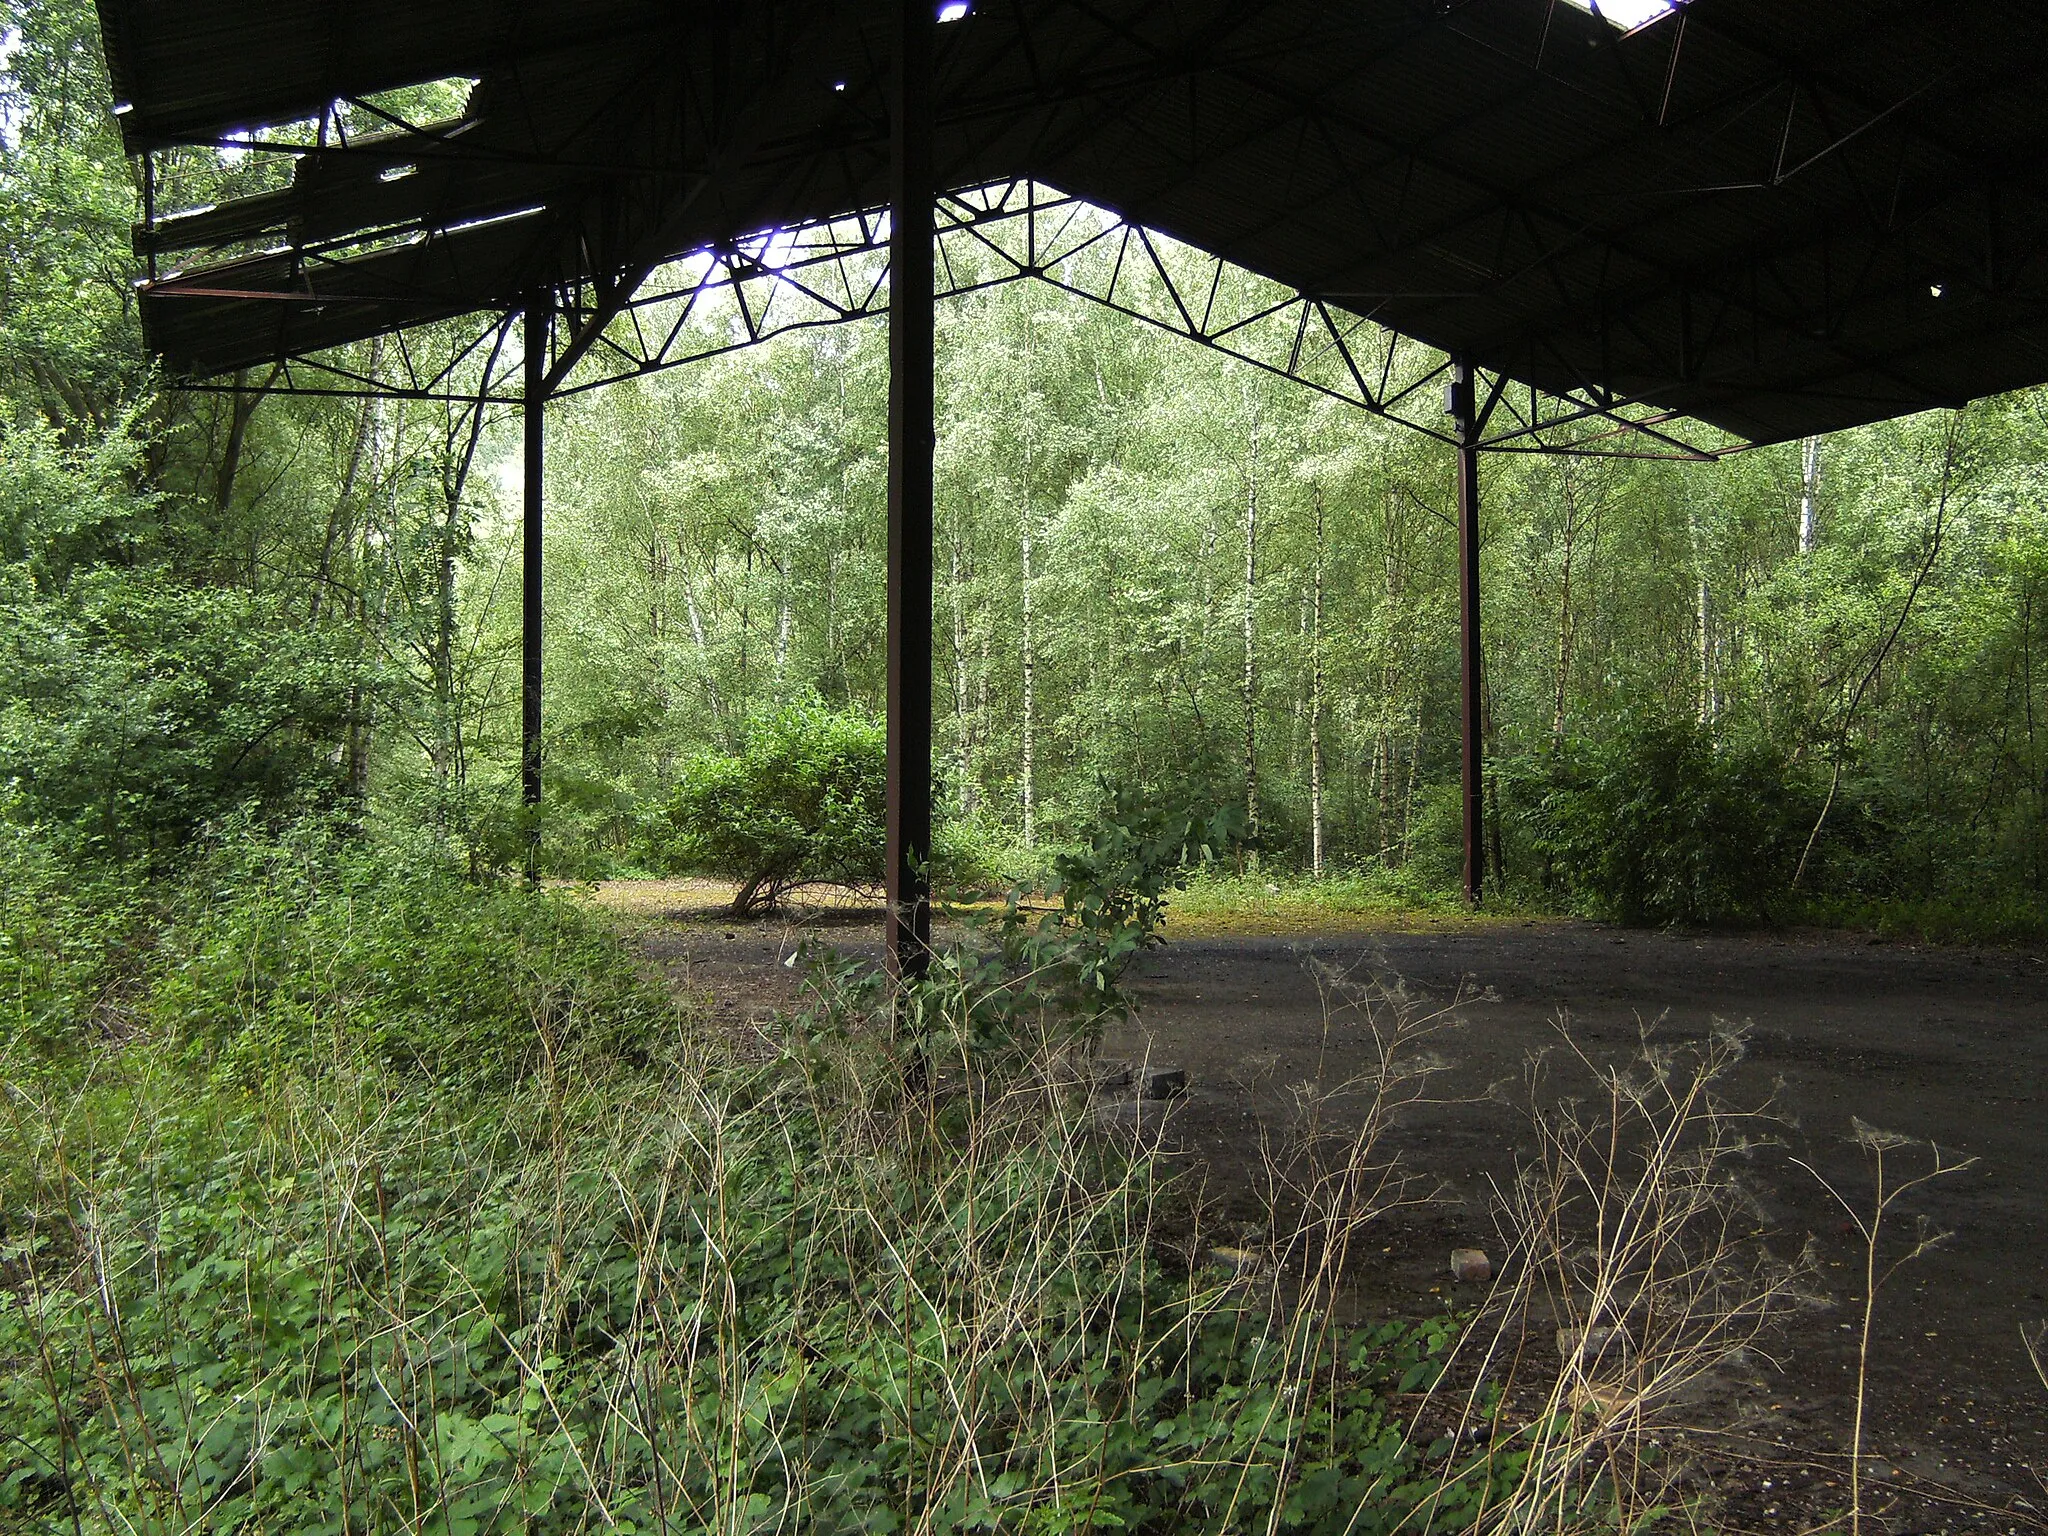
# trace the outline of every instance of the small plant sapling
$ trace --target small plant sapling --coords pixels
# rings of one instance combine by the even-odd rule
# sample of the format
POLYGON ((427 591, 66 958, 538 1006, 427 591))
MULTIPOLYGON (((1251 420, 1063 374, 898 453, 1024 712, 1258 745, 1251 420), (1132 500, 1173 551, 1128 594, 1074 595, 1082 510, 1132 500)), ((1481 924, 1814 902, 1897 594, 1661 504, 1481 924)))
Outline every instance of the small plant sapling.
POLYGON ((1978 1159, 1949 1160, 1938 1145, 1875 1127, 1852 1116, 1853 1139, 1872 1171, 1873 1189, 1869 1205, 1860 1207, 1809 1163, 1799 1162, 1843 1209, 1861 1241, 1864 1272, 1850 1456, 1850 1536, 1861 1536, 1863 1517, 1863 1467, 1868 1378, 1877 1297, 1896 1272, 1945 1242, 1953 1233, 1933 1227, 1923 1215, 1916 1220, 1912 1244, 1902 1253, 1887 1260, 1881 1247, 1889 1217, 1907 1196, 1936 1180, 1969 1169, 1978 1159), (1899 1180, 1887 1165, 1888 1156, 1924 1144, 1930 1157, 1929 1167, 1915 1176, 1899 1180))

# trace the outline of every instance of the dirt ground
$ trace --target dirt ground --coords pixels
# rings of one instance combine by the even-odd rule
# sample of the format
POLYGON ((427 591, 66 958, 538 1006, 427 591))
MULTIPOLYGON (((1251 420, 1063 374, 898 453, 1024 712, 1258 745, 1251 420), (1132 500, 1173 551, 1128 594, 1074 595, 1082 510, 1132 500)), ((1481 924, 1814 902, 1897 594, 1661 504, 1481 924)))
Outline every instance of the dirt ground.
MULTIPOLYGON (((1801 1313, 1774 1346, 1775 1363, 1695 1442, 1730 1527, 1808 1531, 1841 1512, 1855 1373, 1861 1252, 1846 1215, 1799 1158, 1853 1199, 1869 1200, 1870 1172, 1851 1138, 1852 1116, 1977 1161, 1899 1208, 1901 1242, 1921 1214, 1953 1236, 1899 1271, 1879 1297, 1866 1434, 1882 1531, 2048 1531, 2048 1392, 2027 1360, 2022 1333, 2048 1319, 2048 965, 2036 953, 1918 946, 1823 934, 1760 936, 1627 931, 1590 924, 1443 919, 1394 928, 1275 937, 1201 937, 1173 943, 1143 962, 1140 1023, 1105 1042, 1106 1053, 1186 1067, 1192 1086, 1171 1127, 1172 1142, 1204 1179, 1222 1214, 1250 1217, 1262 1137, 1283 1136, 1301 1082, 1338 1083, 1368 1068, 1366 1030, 1327 1015, 1319 971, 1402 987, 1423 1008, 1464 998, 1457 1027, 1430 1042, 1452 1064, 1398 1134, 1402 1157, 1444 1184, 1446 1202, 1391 1218, 1371 1288, 1377 1301, 1423 1314, 1466 1300, 1449 1286, 1448 1250, 1469 1243, 1498 1250, 1488 1190, 1530 1147, 1526 1120, 1486 1090, 1520 1082, 1530 1053, 1555 1044, 1561 1014, 1586 1052, 1610 1060, 1633 1051, 1647 1022, 1669 1041, 1702 1040, 1717 1020, 1749 1026, 1749 1052, 1729 1083, 1732 1097, 1754 1103, 1774 1094, 1788 1143, 1756 1168, 1780 1249, 1816 1239, 1830 1304, 1801 1313)), ((739 1026, 789 1003, 799 974, 784 963, 806 932, 852 953, 877 950, 870 913, 815 910, 802 922, 729 925, 708 912, 705 890, 671 885, 612 890, 607 899, 648 919, 647 951, 718 1017, 739 1026)))

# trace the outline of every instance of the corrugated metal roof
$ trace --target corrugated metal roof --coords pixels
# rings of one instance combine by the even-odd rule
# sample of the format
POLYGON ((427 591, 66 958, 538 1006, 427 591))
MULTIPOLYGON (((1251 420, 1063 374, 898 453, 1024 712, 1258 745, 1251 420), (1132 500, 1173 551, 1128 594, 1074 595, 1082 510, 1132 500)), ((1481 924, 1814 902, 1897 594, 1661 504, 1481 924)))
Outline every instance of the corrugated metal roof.
MULTIPOLYGON (((2048 211, 2042 173, 2048 141, 2048 17, 1991 0, 1699 1, 1627 36, 1559 0, 1019 0, 941 29, 940 167, 954 185, 1032 175, 1287 284, 1549 389, 1603 386, 1768 441, 2048 380, 2048 211)), ((465 310, 510 306, 537 283, 635 273, 657 258, 766 227, 874 206, 885 197, 887 8, 873 0, 771 0, 740 6, 625 0, 370 0, 99 0, 124 129, 134 150, 314 115, 328 102, 434 78, 478 76, 468 119, 428 141, 364 141, 303 156, 292 188, 183 226, 181 243, 279 238, 288 253, 191 270, 144 293, 148 335, 175 368, 212 373, 465 310), (388 231, 384 248, 351 253, 347 241, 388 231), (474 227, 476 219, 532 208, 534 217, 474 227)))

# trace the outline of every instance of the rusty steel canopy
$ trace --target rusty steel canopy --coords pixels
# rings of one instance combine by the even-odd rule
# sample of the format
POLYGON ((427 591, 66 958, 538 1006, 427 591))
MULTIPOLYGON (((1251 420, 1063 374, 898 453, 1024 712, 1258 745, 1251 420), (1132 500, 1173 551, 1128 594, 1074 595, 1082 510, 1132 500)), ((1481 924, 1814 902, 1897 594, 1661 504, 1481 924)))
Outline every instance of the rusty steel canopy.
MULTIPOLYGON (((1991 1, 1609 0, 1609 20, 1567 0, 979 0, 938 34, 936 164, 948 187, 1031 176, 1314 297, 1538 387, 1646 400, 1760 443, 2048 381, 2047 15, 1991 1)), ((875 0, 760 0, 744 5, 618 0, 98 0, 120 119, 131 152, 222 142, 413 83, 475 79, 460 117, 297 145, 289 187, 138 229, 138 249, 185 269, 143 287, 147 338, 175 371, 205 377, 462 313, 519 308, 535 289, 570 284, 626 295, 663 259, 763 230, 887 202, 889 9, 875 0)))

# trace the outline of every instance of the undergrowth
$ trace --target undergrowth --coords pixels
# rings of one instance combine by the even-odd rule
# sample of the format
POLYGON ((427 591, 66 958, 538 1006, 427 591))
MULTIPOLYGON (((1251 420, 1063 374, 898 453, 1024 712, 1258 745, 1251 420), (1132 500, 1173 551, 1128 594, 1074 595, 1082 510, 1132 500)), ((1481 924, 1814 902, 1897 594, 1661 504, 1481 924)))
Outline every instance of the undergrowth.
POLYGON ((0 1065, 0 1525, 9 1531, 430 1533, 940 1531, 1479 1532, 1610 1525, 1613 1416, 1557 1395, 1510 1423, 1486 1338, 1455 1317, 1337 1324, 1345 1255, 1408 1188, 1382 1137, 1429 1079, 1431 1021, 1398 996, 1353 1000, 1384 1049, 1350 1119, 1316 1100, 1275 1157, 1275 1194, 1295 1223, 1262 1264, 1216 1261, 1182 1192, 1144 1139, 1103 1133, 1088 1102, 1092 1034, 1122 1007, 1122 963, 1153 941, 1163 899, 1192 852, 1218 850, 1230 828, 1157 816, 1101 837, 1063 863, 1057 913, 1003 912, 909 995, 845 961, 815 967, 812 1006, 763 1038, 734 1039, 677 1013, 591 908, 569 896, 468 884, 419 851, 365 848, 329 831, 224 839, 177 887, 140 890, 106 909, 119 942, 58 901, 5 903, 10 1001, 0 1065))
MULTIPOLYGON (((767 1061, 749 1060, 676 1015, 588 909, 568 898, 471 886, 436 867, 310 835, 216 849, 178 890, 152 893, 147 939, 94 974, 122 995, 120 1029, 85 1028, 94 989, 46 966, 33 1015, 18 1006, 5 1043, 0 1258, 0 1521, 15 1530, 393 1532, 1352 1529, 1469 1523, 1500 1472, 1486 1456, 1452 1466, 1408 1438, 1398 1396, 1433 1383, 1454 1332, 1449 1324, 1301 1331, 1232 1273, 1204 1267, 1160 1225, 1171 1204, 1156 1159, 1096 1137, 1051 1034, 1025 1039, 1038 984, 960 968, 928 1000, 924 1048, 961 1054, 925 1091, 907 1091, 892 1008, 865 1009, 843 975, 767 1061)), ((1079 925, 1065 961, 1049 929, 1034 962, 1110 991, 1116 938, 1079 925)), ((34 912, 13 906, 10 941, 35 939, 34 912)))

